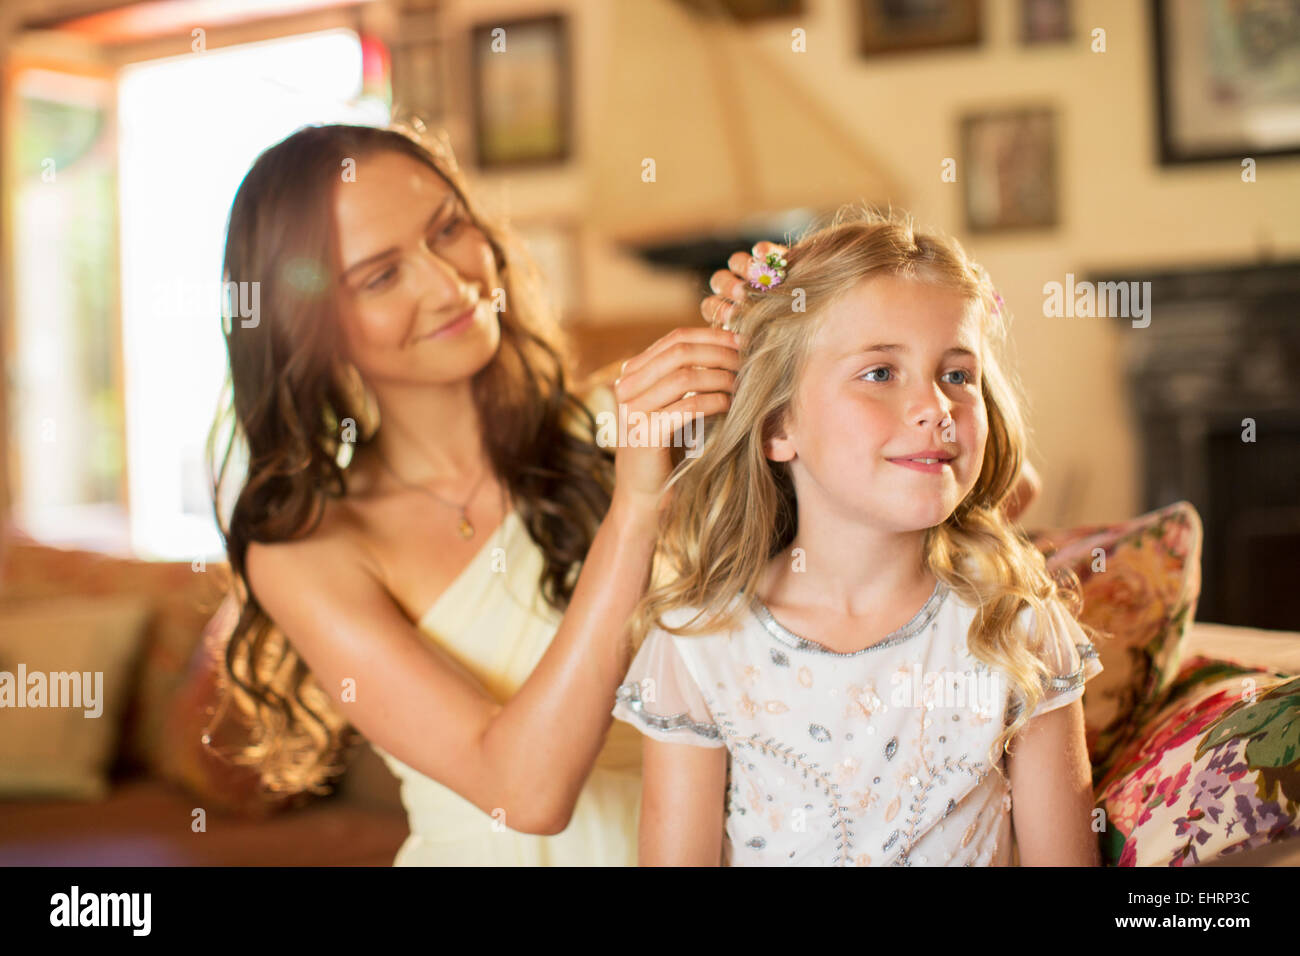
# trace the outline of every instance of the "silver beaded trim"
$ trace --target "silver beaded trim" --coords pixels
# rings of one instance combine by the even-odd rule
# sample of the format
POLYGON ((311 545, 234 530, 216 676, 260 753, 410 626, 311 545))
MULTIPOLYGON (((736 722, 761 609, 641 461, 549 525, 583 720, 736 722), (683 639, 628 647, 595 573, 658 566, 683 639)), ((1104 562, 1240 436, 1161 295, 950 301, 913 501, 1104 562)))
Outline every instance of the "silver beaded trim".
POLYGON ((680 730, 688 730, 707 738, 721 740, 721 733, 715 724, 696 721, 687 712, 671 715, 658 715, 646 712, 640 694, 640 687, 635 681, 620 685, 616 692, 616 698, 627 705, 645 724, 658 730, 668 732, 680 730))
POLYGON ((1087 660, 1097 658, 1098 654, 1094 646, 1089 642, 1081 643, 1076 642, 1075 646, 1081 660, 1080 666, 1076 671, 1064 676, 1052 678, 1046 682, 1046 690, 1067 691, 1084 685, 1084 672, 1087 660))
POLYGON ((750 608, 767 632, 782 643, 797 650, 814 652, 836 657, 853 657, 894 646, 911 638, 922 631, 935 618, 950 589, 941 581, 937 581, 934 590, 923 606, 909 622, 891 633, 882 641, 854 652, 840 652, 834 651, 817 642, 802 637, 790 631, 777 621, 768 608, 755 596, 751 597, 750 608))
MULTIPOLYGON (((1091 659, 1097 659, 1099 656, 1093 644, 1089 642, 1075 642, 1075 647, 1081 659, 1081 665, 1076 671, 1062 677, 1057 677, 1043 680, 1042 684, 1045 693, 1066 692, 1085 686, 1084 672, 1086 668, 1086 662, 1091 659)), ((1023 708, 1023 703, 1016 694, 1016 699, 1009 700, 1006 715, 1007 724, 1015 720, 1023 708)))

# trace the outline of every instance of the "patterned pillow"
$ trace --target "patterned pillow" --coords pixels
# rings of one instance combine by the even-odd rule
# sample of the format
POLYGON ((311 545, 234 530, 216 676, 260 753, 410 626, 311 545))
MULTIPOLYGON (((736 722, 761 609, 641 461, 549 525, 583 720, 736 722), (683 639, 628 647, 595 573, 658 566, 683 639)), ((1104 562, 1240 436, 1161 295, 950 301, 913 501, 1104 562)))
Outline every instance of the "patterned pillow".
POLYGON ((1193 866, 1300 834, 1300 677, 1276 675, 1199 657, 1189 661, 1172 687, 1168 704, 1140 729, 1135 740, 1120 753, 1098 791, 1098 806, 1102 808, 1108 825, 1100 840, 1104 863, 1121 866, 1193 866))
POLYGON ((1192 504, 1182 501, 1116 525, 1032 532, 1029 538, 1044 552, 1049 570, 1069 567, 1079 576, 1084 603, 1078 620, 1105 635, 1096 645, 1103 670, 1090 684, 1085 695, 1085 723, 1095 782, 1100 780, 1121 748, 1133 738, 1134 730, 1162 705, 1177 674, 1182 646, 1199 597, 1202 525, 1192 504))
POLYGON ((119 742, 120 721, 132 684, 133 673, 151 608, 147 599, 127 595, 98 598, 65 598, 7 603, 0 615, 0 798, 102 800, 110 793, 109 775, 119 742))

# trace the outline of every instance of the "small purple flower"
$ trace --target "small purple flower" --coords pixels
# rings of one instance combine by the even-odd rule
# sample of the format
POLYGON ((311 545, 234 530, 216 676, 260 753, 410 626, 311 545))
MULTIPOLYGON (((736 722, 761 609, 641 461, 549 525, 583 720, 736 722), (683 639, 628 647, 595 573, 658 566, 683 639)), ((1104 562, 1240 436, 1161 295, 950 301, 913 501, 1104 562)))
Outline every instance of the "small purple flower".
POLYGON ((760 290, 766 290, 781 284, 782 276, 779 270, 766 262, 755 260, 751 264, 749 272, 750 286, 760 290))

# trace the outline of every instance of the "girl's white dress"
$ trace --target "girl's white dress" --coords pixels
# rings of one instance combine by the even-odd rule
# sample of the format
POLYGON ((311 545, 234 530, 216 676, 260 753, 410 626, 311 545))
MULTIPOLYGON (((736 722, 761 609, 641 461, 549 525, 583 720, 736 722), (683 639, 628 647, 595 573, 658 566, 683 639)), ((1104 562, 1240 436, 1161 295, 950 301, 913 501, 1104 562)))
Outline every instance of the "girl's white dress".
MULTIPOLYGON (((908 623, 875 645, 853 653, 838 653, 784 628, 761 602, 741 594, 735 601, 746 606, 741 625, 726 633, 676 637, 656 627, 641 646, 618 693, 613 715, 661 741, 728 749, 728 771, 723 865, 1010 865, 1012 856, 1010 787, 989 763, 989 749, 1016 706, 1010 683, 969 654, 966 637, 976 612, 940 581, 928 601, 908 623)), ((1052 602, 1050 635, 1039 654, 1054 675, 1034 715, 1063 706, 1082 696, 1084 683, 1103 669, 1092 644, 1064 606, 1052 602)), ((678 608, 663 616, 665 624, 679 626, 695 616, 695 608, 678 608)), ((1020 624, 1032 625, 1032 609, 1023 609, 1020 624)))

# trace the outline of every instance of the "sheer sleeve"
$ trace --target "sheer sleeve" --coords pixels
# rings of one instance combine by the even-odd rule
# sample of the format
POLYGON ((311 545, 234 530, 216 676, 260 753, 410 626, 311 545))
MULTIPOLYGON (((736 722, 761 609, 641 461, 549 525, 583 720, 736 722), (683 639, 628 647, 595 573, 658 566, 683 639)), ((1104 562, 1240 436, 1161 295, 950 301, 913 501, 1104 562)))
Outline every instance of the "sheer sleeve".
MULTIPOLYGON (((1044 696, 1031 715, 1035 717, 1067 705, 1082 696, 1085 683, 1103 670, 1096 649, 1066 607, 1055 599, 1048 604, 1048 627, 1043 644, 1036 654, 1049 668, 1049 676, 1044 686, 1044 696)), ((1033 616, 1031 611, 1028 619, 1032 628, 1033 616)))
POLYGON ((617 691, 613 716, 631 724, 644 734, 661 741, 716 748, 724 746, 721 734, 694 679, 676 647, 672 635, 656 627, 649 634, 636 655, 623 682, 617 691))

